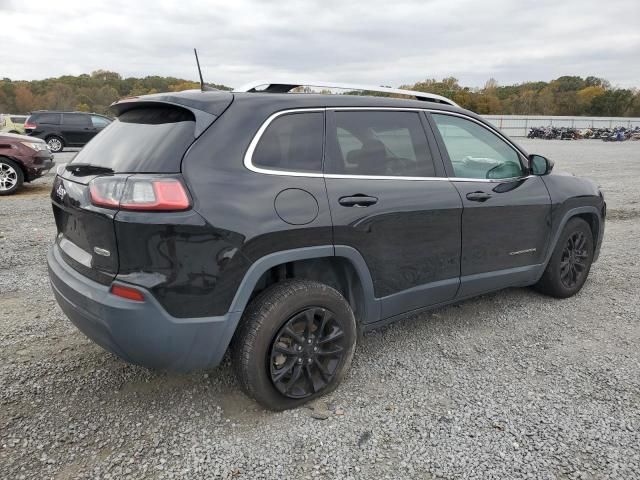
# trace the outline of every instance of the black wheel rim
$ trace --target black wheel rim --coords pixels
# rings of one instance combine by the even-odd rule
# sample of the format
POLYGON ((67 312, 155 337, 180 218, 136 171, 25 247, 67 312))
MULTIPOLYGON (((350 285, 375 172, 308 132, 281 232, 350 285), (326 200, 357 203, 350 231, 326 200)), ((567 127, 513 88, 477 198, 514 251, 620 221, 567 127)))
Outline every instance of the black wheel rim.
POLYGON ((270 373, 272 382, 278 391, 286 397, 299 399, 310 396, 326 387, 337 374, 347 348, 345 332, 332 311, 321 307, 309 307, 290 317, 275 337, 270 350, 270 373))
POLYGON ((583 232, 576 232, 570 235, 563 250, 560 262, 560 278, 563 284, 568 288, 573 288, 582 280, 587 270, 589 254, 588 249, 587 238, 583 232))

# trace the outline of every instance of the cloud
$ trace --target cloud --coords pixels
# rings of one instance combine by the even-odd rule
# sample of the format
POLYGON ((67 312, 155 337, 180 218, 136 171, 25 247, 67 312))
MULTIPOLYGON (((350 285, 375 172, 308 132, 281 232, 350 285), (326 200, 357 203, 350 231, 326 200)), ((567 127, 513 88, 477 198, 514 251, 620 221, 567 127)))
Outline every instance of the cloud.
POLYGON ((634 59, 640 49, 640 10, 634 0, 609 0, 605 9, 600 1, 580 0, 521 2, 502 0, 358 1, 264 2, 245 0, 224 3, 201 0, 185 0, 181 2, 140 0, 134 2, 121 0, 76 2, 71 0, 19 2, 0 0, 3 27, 0 31, 0 78, 33 79, 88 72, 101 68, 116 71, 126 76, 167 75, 190 79, 197 78, 191 48, 198 47, 206 80, 235 86, 251 80, 288 77, 393 85, 412 83, 421 79, 454 76, 466 85, 479 86, 492 76, 502 84, 533 80, 547 80, 566 74, 603 76, 618 86, 640 86, 640 62, 634 59))

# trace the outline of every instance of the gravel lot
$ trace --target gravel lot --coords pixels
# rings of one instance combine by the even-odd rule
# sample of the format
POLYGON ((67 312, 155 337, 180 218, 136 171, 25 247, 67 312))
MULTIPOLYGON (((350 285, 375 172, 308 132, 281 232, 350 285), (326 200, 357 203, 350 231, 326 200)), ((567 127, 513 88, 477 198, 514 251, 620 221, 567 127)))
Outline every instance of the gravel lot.
MULTIPOLYGON (((527 289, 512 289, 411 318, 366 336, 359 343, 350 375, 336 391, 310 408, 278 413, 264 412, 239 392, 227 363, 213 371, 182 375, 154 372, 124 363, 83 337, 60 312, 49 289, 44 258, 55 231, 48 199, 52 176, 28 185, 20 194, 0 201, 0 479, 132 478, 372 478, 556 478, 561 479, 640 478, 640 252, 640 142, 609 144, 597 141, 534 141, 520 141, 528 150, 552 157, 558 168, 597 179, 604 189, 611 210, 602 254, 581 294, 563 301, 547 298, 527 289)), ((74 155, 66 152, 55 159, 64 162, 74 155)))

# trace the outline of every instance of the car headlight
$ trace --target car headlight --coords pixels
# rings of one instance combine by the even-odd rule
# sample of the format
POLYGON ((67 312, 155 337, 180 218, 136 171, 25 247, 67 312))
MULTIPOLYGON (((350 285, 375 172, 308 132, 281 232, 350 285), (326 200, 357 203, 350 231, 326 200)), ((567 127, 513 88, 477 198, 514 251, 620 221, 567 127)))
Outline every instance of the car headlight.
POLYGON ((20 143, 33 150, 38 151, 48 150, 48 146, 46 143, 32 142, 20 142, 20 143))

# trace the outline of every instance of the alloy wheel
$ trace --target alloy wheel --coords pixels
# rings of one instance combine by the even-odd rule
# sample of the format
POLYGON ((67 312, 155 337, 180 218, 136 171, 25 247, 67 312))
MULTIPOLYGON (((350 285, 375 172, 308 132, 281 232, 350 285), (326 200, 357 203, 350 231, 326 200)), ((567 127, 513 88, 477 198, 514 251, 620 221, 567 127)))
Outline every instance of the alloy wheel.
POLYGON ((587 240, 584 232, 575 232, 569 236, 563 250, 560 262, 560 278, 563 284, 568 288, 572 288, 581 281, 587 270, 589 254, 587 247, 587 240))
POLYGON ((46 142, 49 146, 51 151, 55 152, 59 152, 62 148, 62 143, 59 139, 54 137, 55 138, 51 138, 46 142))
POLYGON ((18 175, 16 171, 12 166, 5 163, 0 163, 0 190, 5 191, 10 190, 15 187, 18 181, 18 175))
POLYGON ((345 333, 332 311, 321 307, 309 307, 290 317, 275 337, 270 350, 270 373, 272 382, 278 391, 286 397, 298 399, 310 396, 326 387, 333 379, 338 371, 347 350, 345 333))

